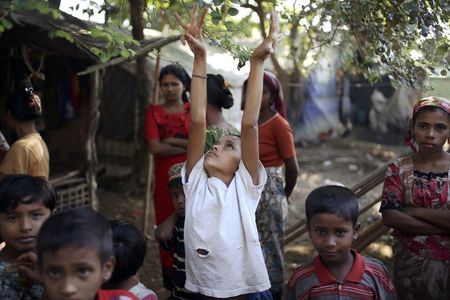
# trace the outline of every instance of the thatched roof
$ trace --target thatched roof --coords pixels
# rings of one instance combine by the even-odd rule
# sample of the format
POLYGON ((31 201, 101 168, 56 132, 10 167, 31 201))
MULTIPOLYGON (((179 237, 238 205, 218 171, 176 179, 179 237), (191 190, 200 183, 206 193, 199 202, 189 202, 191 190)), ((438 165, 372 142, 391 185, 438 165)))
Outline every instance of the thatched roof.
MULTIPOLYGON (((9 47, 13 45, 19 46, 24 43, 46 50, 50 53, 56 53, 65 55, 90 61, 95 64, 100 63, 100 59, 91 49, 94 47, 105 51, 107 47, 106 41, 100 38, 95 38, 90 35, 90 30, 96 27, 101 27, 102 25, 97 23, 81 20, 61 11, 60 11, 62 18, 54 19, 51 14, 42 14, 37 11, 27 10, 25 11, 14 11, 11 17, 16 23, 12 29, 6 31, 0 35, 0 47, 9 47), (50 38, 49 33, 59 30, 69 33, 73 38, 73 43, 63 38, 58 37, 50 38)), ((151 51, 147 45, 156 43, 157 47, 161 47, 168 43, 173 42, 173 37, 164 38, 158 37, 147 40, 142 43, 147 50, 151 51)), ((128 36, 130 34, 120 29, 115 30, 128 36)), ((141 49, 133 49, 138 52, 141 49)))

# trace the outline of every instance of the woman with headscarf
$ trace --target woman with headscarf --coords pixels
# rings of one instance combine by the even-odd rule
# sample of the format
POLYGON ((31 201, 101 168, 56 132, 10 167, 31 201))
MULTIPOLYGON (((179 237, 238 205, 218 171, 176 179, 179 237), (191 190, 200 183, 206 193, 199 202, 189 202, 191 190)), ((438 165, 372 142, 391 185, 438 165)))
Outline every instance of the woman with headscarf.
MULTIPOLYGON (((298 173, 298 165, 292 130, 286 118, 283 95, 281 84, 275 75, 268 71, 264 71, 264 82, 262 99, 258 123, 259 133, 259 152, 260 160, 266 170, 267 176, 267 182, 261 196, 256 213, 256 220, 262 249, 271 284, 271 292, 273 299, 281 299, 284 271, 283 241, 285 220, 287 212, 287 201, 295 186, 298 173), (284 179, 282 172, 284 166, 284 179)), ((245 95, 246 85, 245 81, 243 95, 245 95)), ((246 105, 242 101, 242 108, 246 105)))
POLYGON ((385 225, 393 228, 393 277, 398 299, 450 299, 450 195, 449 191, 450 155, 443 148, 444 144, 450 139, 450 103, 446 99, 435 97, 428 97, 417 102, 414 108, 409 127, 405 140, 413 149, 413 153, 397 159, 389 165, 385 175, 380 212, 385 225))

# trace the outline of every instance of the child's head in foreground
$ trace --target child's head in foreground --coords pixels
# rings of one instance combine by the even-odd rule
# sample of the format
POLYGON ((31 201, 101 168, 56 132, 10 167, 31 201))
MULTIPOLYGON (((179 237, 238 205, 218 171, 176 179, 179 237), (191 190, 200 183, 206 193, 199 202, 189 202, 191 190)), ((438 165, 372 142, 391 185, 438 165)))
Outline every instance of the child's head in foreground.
POLYGON ((314 190, 308 195, 305 205, 308 231, 312 242, 316 250, 325 264, 339 264, 345 262, 351 258, 350 249, 353 241, 357 236, 358 200, 356 196, 350 189, 340 186, 322 186, 314 190))
POLYGON ((223 178, 223 176, 229 176, 233 177, 236 170, 238 169, 241 158, 241 141, 240 136, 230 135, 220 137, 212 146, 210 150, 205 154, 204 163, 204 168, 209 177, 223 178))
POLYGON ((176 212, 178 216, 184 218, 185 214, 185 196, 183 188, 181 176, 181 171, 184 163, 180 163, 171 166, 169 170, 169 191, 171 195, 174 207, 176 212))
POLYGON ((143 264, 147 248, 146 241, 142 233, 133 223, 123 220, 112 220, 110 222, 113 238, 113 244, 115 260, 115 266, 111 277, 105 285, 106 288, 114 289, 123 288, 123 284, 124 282, 137 274, 138 270, 143 264))
POLYGON ((36 238, 43 222, 48 218, 55 207, 56 203, 56 193, 47 180, 39 177, 35 177, 27 175, 8 175, 0 183, 0 234, 6 243, 5 247, 2 254, 4 259, 8 259, 13 260, 23 253, 34 250, 36 243, 36 238))
POLYGON ((114 256, 112 238, 112 232, 109 222, 101 215, 89 208, 77 208, 63 211, 50 217, 42 226, 37 239, 38 268, 49 300, 53 300, 69 298, 90 300, 94 300, 101 285, 110 278, 114 268, 114 256))

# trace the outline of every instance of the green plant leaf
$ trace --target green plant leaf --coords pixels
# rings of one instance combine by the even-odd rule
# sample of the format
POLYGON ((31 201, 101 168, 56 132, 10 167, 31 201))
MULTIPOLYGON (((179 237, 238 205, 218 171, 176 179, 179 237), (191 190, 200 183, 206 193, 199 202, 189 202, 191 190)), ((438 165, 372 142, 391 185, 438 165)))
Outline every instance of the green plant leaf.
POLYGON ((230 7, 227 12, 230 16, 234 16, 238 15, 239 11, 239 10, 233 7, 230 7))
POLYGON ((2 19, 0 19, 1 24, 4 28, 8 30, 12 28, 13 26, 13 25, 8 19, 4 18, 2 19))

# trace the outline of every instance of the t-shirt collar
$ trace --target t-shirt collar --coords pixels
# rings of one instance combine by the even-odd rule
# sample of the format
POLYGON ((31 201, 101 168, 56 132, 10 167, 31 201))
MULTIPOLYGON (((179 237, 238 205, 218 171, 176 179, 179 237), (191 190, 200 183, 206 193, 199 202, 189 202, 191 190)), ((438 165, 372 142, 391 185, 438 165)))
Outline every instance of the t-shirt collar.
MULTIPOLYGON (((347 275, 344 281, 361 282, 364 271, 364 261, 362 256, 357 252, 353 249, 350 250, 354 257, 354 261, 352 267, 350 271, 347 275)), ((319 255, 314 259, 313 266, 316 274, 321 285, 325 285, 338 281, 328 270, 322 262, 319 255)))

